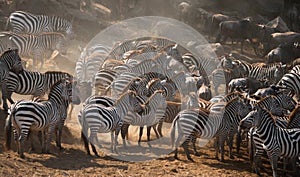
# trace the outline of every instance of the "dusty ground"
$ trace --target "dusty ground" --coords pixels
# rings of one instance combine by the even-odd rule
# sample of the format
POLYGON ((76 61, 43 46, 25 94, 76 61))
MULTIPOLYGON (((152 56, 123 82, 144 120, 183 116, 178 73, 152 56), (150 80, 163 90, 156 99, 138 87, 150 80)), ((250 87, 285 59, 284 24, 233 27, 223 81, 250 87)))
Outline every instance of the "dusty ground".
MULTIPOLYGON (((188 162, 183 154, 179 156, 182 160, 175 160, 172 154, 164 156, 158 159, 142 162, 130 162, 120 161, 112 158, 103 153, 100 153, 100 157, 92 157, 86 155, 82 144, 79 138, 80 132, 75 116, 73 116, 71 120, 68 121, 66 130, 64 128, 63 144, 64 150, 60 151, 52 144, 51 150, 52 154, 42 154, 39 148, 30 153, 25 153, 26 158, 22 159, 18 157, 13 143, 13 150, 5 151, 2 145, 4 141, 3 134, 1 130, 0 139, 1 144, 0 149, 0 176, 256 176, 250 170, 245 151, 242 151, 242 156, 233 160, 229 160, 227 156, 225 162, 221 163, 213 158, 214 151, 212 147, 201 148, 203 155, 200 157, 194 157, 195 163, 188 162)), ((1 128, 3 131, 4 118, 1 116, 1 128)))

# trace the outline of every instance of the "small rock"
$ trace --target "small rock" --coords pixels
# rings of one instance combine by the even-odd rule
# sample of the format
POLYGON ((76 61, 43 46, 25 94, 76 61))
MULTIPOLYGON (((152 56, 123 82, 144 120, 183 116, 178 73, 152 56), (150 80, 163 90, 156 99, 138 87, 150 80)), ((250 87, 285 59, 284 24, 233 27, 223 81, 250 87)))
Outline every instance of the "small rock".
POLYGON ((177 169, 172 169, 171 172, 178 173, 177 169))

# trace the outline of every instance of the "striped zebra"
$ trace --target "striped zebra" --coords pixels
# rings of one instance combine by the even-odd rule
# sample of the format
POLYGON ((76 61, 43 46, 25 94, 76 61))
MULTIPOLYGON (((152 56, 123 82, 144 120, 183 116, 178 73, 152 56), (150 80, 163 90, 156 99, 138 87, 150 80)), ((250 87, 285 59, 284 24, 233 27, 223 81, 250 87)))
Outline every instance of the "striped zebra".
POLYGON ((95 94, 106 95, 107 95, 109 90, 110 86, 114 80, 118 77, 118 73, 114 70, 110 69, 100 69, 94 76, 94 82, 95 94))
MULTIPOLYGON (((196 150, 195 144, 196 138, 203 138, 210 139, 216 136, 219 141, 215 143, 216 154, 216 158, 218 158, 219 149, 221 152, 221 161, 225 160, 224 159, 224 142, 229 135, 231 129, 234 126, 238 127, 239 119, 240 115, 242 117, 248 114, 251 108, 246 104, 238 97, 234 99, 227 103, 217 103, 213 105, 210 111, 203 109, 189 109, 181 111, 176 117, 173 122, 171 133, 171 141, 172 145, 174 145, 176 126, 177 128, 178 136, 175 143, 175 153, 174 157, 178 160, 178 147, 180 142, 183 137, 184 139, 183 145, 186 156, 189 160, 193 161, 188 150, 188 144, 191 140, 193 145, 195 154, 200 155, 196 150)), ((230 149, 230 153, 233 151, 230 149)))
POLYGON ((129 90, 133 90, 137 92, 139 94, 137 95, 146 96, 148 95, 148 89, 146 88, 147 82, 148 84, 147 80, 136 76, 136 74, 130 72, 126 72, 124 73, 123 73, 112 82, 111 87, 111 93, 113 97, 117 97, 122 94, 126 91, 129 90))
POLYGON ((60 32, 67 36, 68 36, 72 39, 74 35, 72 24, 71 22, 61 17, 56 16, 38 15, 32 14, 28 12, 20 11, 16 11, 12 13, 11 13, 7 20, 6 29, 8 30, 10 27, 10 30, 16 33, 21 33, 32 34, 36 35, 45 32, 60 32))
MULTIPOLYGON (((295 121, 294 122, 292 117, 297 117, 297 110, 296 112, 294 108, 296 104, 297 103, 293 100, 292 96, 284 92, 281 92, 274 96, 273 95, 265 97, 266 98, 262 99, 254 105, 253 104, 254 108, 256 105, 261 107, 269 111, 272 115, 273 116, 276 123, 276 126, 283 128, 298 128, 299 126, 299 120, 296 118, 294 119, 295 121), (293 112, 288 116, 282 116, 283 110, 288 110, 293 112)), ((259 167, 262 165, 256 165, 261 163, 260 158, 263 154, 264 150, 263 145, 263 143, 259 138, 256 132, 256 128, 251 128, 248 133, 250 149, 249 147, 250 152, 250 161, 252 166, 259 175, 259 171, 257 167, 259 167)), ((248 130, 251 126, 243 128, 243 129, 247 128, 248 130)))
POLYGON ((174 101, 176 96, 176 93, 177 89, 174 83, 170 80, 160 80, 159 78, 155 78, 148 82, 147 86, 146 86, 148 90, 148 94, 151 95, 157 90, 162 90, 164 91, 163 94, 165 97, 167 101, 174 101))
POLYGON ((66 40, 64 35, 60 33, 52 32, 44 33, 37 35, 23 35, 15 33, 9 32, 1 32, 1 35, 5 35, 10 37, 10 41, 7 41, 7 44, 11 42, 13 46, 12 47, 18 49, 21 56, 26 57, 32 58, 33 62, 33 67, 37 68, 38 61, 40 62, 40 66, 39 68, 40 70, 43 66, 45 57, 46 58, 50 58, 54 50, 58 50, 61 54, 66 54, 67 51, 66 40))
POLYGON ((150 134, 151 126, 152 126, 158 123, 163 118, 165 111, 166 107, 166 103, 165 99, 163 95, 163 91, 159 90, 157 90, 147 99, 140 97, 138 98, 143 99, 139 102, 143 102, 145 106, 143 111, 142 114, 135 112, 130 111, 124 119, 124 127, 122 127, 122 136, 123 142, 124 147, 126 147, 125 136, 128 132, 128 127, 129 125, 133 125, 140 126, 140 131, 138 143, 140 147, 140 144, 143 131, 143 126, 147 126, 147 142, 149 146, 150 147, 151 147, 150 142, 150 134))
POLYGON ((273 176, 277 176, 277 166, 278 160, 280 156, 289 158, 294 159, 299 157, 300 149, 300 128, 292 129, 287 129, 281 128, 276 126, 271 114, 266 110, 260 106, 256 106, 254 111, 250 112, 245 118, 241 120, 240 126, 249 126, 247 124, 251 123, 251 126, 256 126, 256 132, 258 136, 263 143, 263 147, 267 152, 272 168, 273 176))
POLYGON ((82 116, 80 121, 82 127, 82 131, 85 136, 89 137, 90 142, 97 145, 100 145, 98 140, 97 133, 106 133, 111 132, 111 149, 113 152, 117 150, 116 149, 117 137, 122 126, 124 121, 124 118, 129 110, 136 112, 142 112, 142 107, 136 97, 138 95, 133 91, 128 91, 121 95, 115 102, 114 106, 108 107, 104 107, 100 105, 96 104, 87 104, 82 110, 82 116), (90 130, 90 135, 88 135, 88 130, 90 130))
MULTIPOLYGON (((10 134, 12 124, 14 131, 14 138, 18 146, 18 152, 20 157, 24 159, 23 147, 28 135, 29 131, 41 131, 46 134, 43 143, 42 148, 43 152, 49 152, 49 146, 51 141, 52 135, 57 125, 61 118, 61 108, 65 101, 73 101, 71 100, 80 97, 72 96, 72 82, 64 79, 59 81, 52 87, 50 92, 48 96, 48 100, 43 102, 38 102, 28 101, 22 100, 15 103, 11 108, 11 113, 9 117, 10 121, 7 121, 7 125, 6 130, 7 134, 10 134)), ((9 147, 10 139, 8 138, 6 142, 7 147, 9 147)), ((76 100, 76 102, 80 102, 80 100, 76 100)))
MULTIPOLYGON (((7 83, 9 75, 9 72, 12 71, 16 73, 17 74, 19 74, 23 72, 23 67, 21 61, 21 59, 18 53, 18 49, 12 49, 5 51, 0 57, 0 81, 2 93, 2 95, 6 95, 7 93, 7 83)), ((4 110, 8 110, 8 106, 3 104, 3 106, 4 110)))
MULTIPOLYGON (((85 107, 85 105, 91 104, 95 104, 99 106, 106 107, 111 107, 114 105, 115 101, 115 100, 107 96, 92 95, 85 100, 83 104, 83 107, 85 107)), ((81 139, 83 140, 86 151, 88 155, 92 155, 90 153, 89 145, 89 141, 83 131, 81 133, 81 139)), ((78 114, 78 120, 80 124, 81 126, 82 124, 83 119, 82 116, 82 110, 80 110, 78 114)), ((93 151, 96 156, 99 156, 95 147, 93 143, 90 143, 93 151)))
POLYGON ((279 82, 278 80, 277 86, 281 88, 286 89, 290 91, 291 91, 291 93, 295 94, 295 95, 299 100, 300 96, 300 90, 299 86, 300 82, 300 73, 294 72, 289 72, 291 73, 286 73, 280 80, 279 82))
POLYGON ((19 74, 15 74, 14 72, 9 72, 8 80, 6 83, 7 87, 6 91, 7 92, 2 94, 3 104, 3 108, 7 107, 7 99, 9 100, 12 105, 14 102, 11 97, 13 92, 23 95, 31 95, 34 97, 40 97, 44 95, 54 84, 60 80, 65 79, 73 79, 73 76, 69 74, 64 72, 54 71, 49 71, 45 73, 36 72, 25 70, 23 72, 19 74))
POLYGON ((268 79, 269 80, 271 84, 276 84, 282 77, 286 72, 287 66, 280 63, 276 63, 264 66, 257 65, 248 63, 248 62, 237 60, 235 60, 234 63, 238 65, 243 69, 245 73, 249 73, 245 76, 254 78, 258 80, 264 79, 268 79))

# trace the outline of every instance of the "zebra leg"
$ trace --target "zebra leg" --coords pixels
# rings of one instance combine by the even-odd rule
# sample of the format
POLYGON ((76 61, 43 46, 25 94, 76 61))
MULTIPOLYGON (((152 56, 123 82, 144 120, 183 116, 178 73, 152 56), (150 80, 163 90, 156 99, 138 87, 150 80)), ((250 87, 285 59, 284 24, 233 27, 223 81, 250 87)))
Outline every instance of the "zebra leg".
POLYGON ((116 154, 117 153, 116 146, 118 143, 118 136, 119 134, 123 123, 119 123, 119 125, 116 129, 114 133, 114 145, 113 150, 116 154))
POLYGON ((182 145, 184 149, 184 151, 187 157, 187 159, 193 162, 196 162, 191 158, 188 147, 190 140, 191 137, 188 137, 183 143, 182 145))
POLYGON ((27 135, 28 134, 27 130, 22 129, 20 133, 20 136, 18 140, 18 147, 19 153, 19 157, 24 159, 25 157, 23 150, 25 141, 27 138, 26 134, 27 135))
POLYGON ((63 124, 59 124, 57 129, 56 132, 56 146, 61 150, 65 149, 61 146, 61 140, 62 134, 63 124))
POLYGON ((147 126, 147 143, 149 147, 150 148, 151 148, 151 144, 150 143, 151 139, 150 138, 151 130, 151 126, 147 126))
POLYGON ((225 137, 223 137, 221 136, 219 140, 219 144, 221 152, 221 160, 219 161, 224 162, 224 149, 225 141, 225 137))
POLYGON ((8 93, 7 92, 7 87, 5 82, 3 82, 1 86, 2 92, 3 107, 3 108, 6 112, 8 110, 7 97, 8 93))
POLYGON ((179 144, 183 136, 182 133, 179 132, 178 135, 176 142, 175 140, 175 145, 174 158, 179 160, 178 155, 178 150, 179 144))
POLYGON ((20 151, 19 150, 19 141, 18 140, 20 133, 19 134, 20 130, 19 129, 17 130, 18 129, 13 129, 13 134, 15 143, 17 146, 17 151, 18 155, 20 151))
POLYGON ((160 137, 160 136, 157 130, 158 123, 152 126, 152 127, 156 135, 156 138, 159 139, 160 137))
POLYGON ((52 138, 52 134, 55 129, 55 124, 51 124, 49 127, 47 132, 45 133, 47 133, 46 138, 46 142, 45 153, 49 154, 50 152, 49 147, 50 149, 50 145, 52 138))
POLYGON ((277 177, 278 176, 277 172, 277 168, 278 156, 279 153, 275 151, 267 151, 268 156, 271 164, 273 173, 273 177, 277 177))
POLYGON ((233 149, 232 151, 233 147, 233 144, 234 134, 232 131, 229 135, 228 139, 228 143, 227 143, 229 147, 229 155, 230 159, 234 159, 233 152, 232 153, 233 149))
POLYGON ((81 132, 81 138, 84 144, 84 146, 88 155, 92 155, 90 153, 89 146, 89 142, 87 138, 83 132, 81 132))
POLYGON ((157 127, 158 132, 161 138, 162 137, 163 137, 162 131, 163 121, 160 121, 157 127))
POLYGON ((127 146, 125 138, 128 133, 129 124, 126 123, 122 125, 121 130, 121 135, 123 142, 123 148, 127 148, 127 146))
POLYGON ((90 138, 90 142, 92 149, 93 153, 94 151, 95 156, 99 157, 99 156, 96 149, 95 144, 96 142, 99 147, 100 146, 99 143, 97 143, 98 141, 97 135, 91 135, 90 138))
POLYGON ((97 133, 93 131, 92 131, 89 138, 90 139, 90 143, 92 148, 92 150, 96 156, 99 156, 96 149, 95 144, 99 147, 101 147, 101 145, 100 145, 98 140, 97 133))
POLYGON ((145 127, 141 126, 140 129, 139 135, 138 146, 141 146, 141 138, 143 134, 143 128, 145 127))
POLYGON ((114 137, 114 131, 111 131, 111 151, 113 154, 114 150, 114 145, 115 147, 114 142, 115 144, 114 137))
POLYGON ((196 146, 196 140, 197 140, 196 136, 193 136, 191 140, 193 147, 194 153, 196 156, 200 156, 200 153, 197 151, 196 146))
POLYGON ((217 136, 214 142, 215 153, 215 157, 218 161, 219 159, 218 155, 219 153, 219 149, 220 151, 219 146, 219 137, 217 136))

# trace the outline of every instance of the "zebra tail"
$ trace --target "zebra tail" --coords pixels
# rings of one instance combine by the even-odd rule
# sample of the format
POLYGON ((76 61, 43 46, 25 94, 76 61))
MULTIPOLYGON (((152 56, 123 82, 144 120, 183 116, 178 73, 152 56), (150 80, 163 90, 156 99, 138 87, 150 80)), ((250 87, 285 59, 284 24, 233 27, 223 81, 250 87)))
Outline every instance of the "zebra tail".
POLYGON ((81 119, 82 129, 81 134, 81 138, 87 151, 88 151, 88 144, 89 142, 87 136, 88 138, 88 129, 85 119, 85 112, 83 109, 81 113, 81 117, 78 118, 81 119))
POLYGON ((6 21, 5 29, 3 30, 8 31, 9 31, 9 25, 10 17, 8 17, 6 21))
POLYGON ((174 145, 175 137, 176 127, 176 123, 178 127, 177 121, 179 117, 179 113, 175 118, 172 124, 172 128, 170 136, 171 140, 171 145, 173 149, 174 145))

